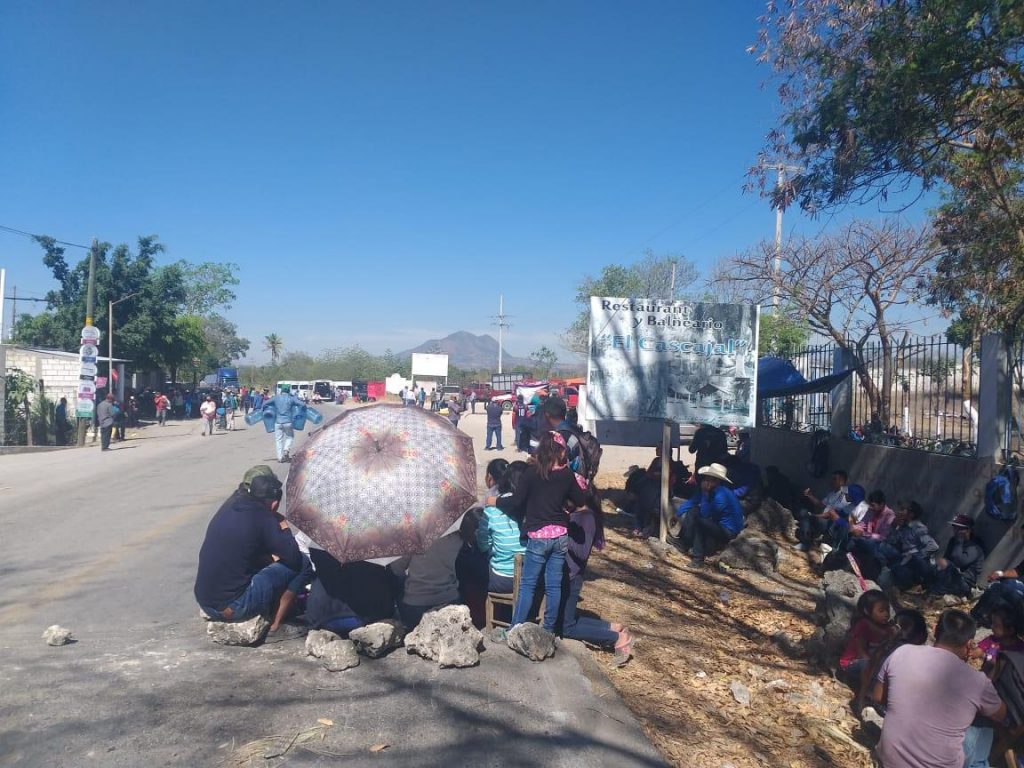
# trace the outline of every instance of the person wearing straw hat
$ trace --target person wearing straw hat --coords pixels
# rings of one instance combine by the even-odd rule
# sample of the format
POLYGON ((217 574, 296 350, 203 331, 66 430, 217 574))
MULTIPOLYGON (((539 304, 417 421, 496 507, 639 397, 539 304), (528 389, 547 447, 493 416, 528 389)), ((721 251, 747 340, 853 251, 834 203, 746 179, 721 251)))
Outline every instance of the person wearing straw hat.
POLYGON ((684 544, 691 547, 691 568, 700 568, 704 566, 706 556, 721 550, 742 531, 745 523, 741 505, 730 487, 726 468, 720 463, 713 463, 698 470, 699 482, 698 492, 678 507, 677 514, 682 520, 680 539, 684 544))

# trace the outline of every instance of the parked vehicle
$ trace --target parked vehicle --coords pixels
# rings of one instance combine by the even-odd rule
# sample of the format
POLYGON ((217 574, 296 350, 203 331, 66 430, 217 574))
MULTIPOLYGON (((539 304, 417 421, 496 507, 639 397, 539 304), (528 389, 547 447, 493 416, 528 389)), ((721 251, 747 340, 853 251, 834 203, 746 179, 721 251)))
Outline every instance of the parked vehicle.
POLYGON ((321 401, 332 402, 335 398, 335 392, 332 381, 327 380, 319 380, 313 382, 312 391, 312 396, 314 401, 321 401))
POLYGON ((466 396, 463 391, 463 388, 459 385, 448 384, 442 387, 440 391, 441 399, 445 402, 449 401, 452 395, 456 395, 456 399, 460 406, 464 408, 466 404, 466 396))

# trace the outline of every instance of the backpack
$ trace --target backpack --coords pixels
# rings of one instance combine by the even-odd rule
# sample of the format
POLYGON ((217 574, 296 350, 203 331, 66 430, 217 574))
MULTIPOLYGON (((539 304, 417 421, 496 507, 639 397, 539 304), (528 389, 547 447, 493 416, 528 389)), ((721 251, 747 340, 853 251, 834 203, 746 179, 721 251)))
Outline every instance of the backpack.
POLYGON ((1013 521, 1017 515, 1017 511, 1019 476, 1019 468, 1013 464, 1006 464, 998 474, 989 480, 985 487, 985 511, 994 518, 1005 521, 1013 521))
POLYGON ((603 451, 601 444, 593 434, 578 427, 570 427, 561 431, 566 439, 567 447, 572 448, 572 440, 576 441, 576 452, 580 462, 580 466, 573 470, 590 483, 592 483, 598 471, 603 451))
POLYGON ((825 430, 817 430, 813 433, 811 447, 811 453, 808 465, 808 469, 811 476, 817 478, 823 477, 828 472, 829 458, 829 432, 825 430))

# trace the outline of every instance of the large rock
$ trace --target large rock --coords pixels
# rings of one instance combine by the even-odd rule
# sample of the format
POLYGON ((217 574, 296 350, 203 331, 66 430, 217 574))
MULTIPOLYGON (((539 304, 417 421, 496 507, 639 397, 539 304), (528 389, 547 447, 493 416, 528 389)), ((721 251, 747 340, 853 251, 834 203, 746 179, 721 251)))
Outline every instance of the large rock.
POLYGON ((554 635, 534 623, 524 623, 516 626, 507 633, 507 641, 508 647, 533 661, 541 661, 554 655, 556 644, 554 635))
MULTIPOLYGON (((808 641, 807 649, 809 653, 819 658, 822 662, 831 663, 836 660, 844 648, 848 631, 856 614, 856 603, 863 593, 858 578, 853 574, 846 571, 836 570, 826 572, 821 582, 821 592, 816 605, 816 617, 821 626, 808 641)), ((878 585, 868 580, 866 584, 867 589, 877 589, 878 585)))
POLYGON ((305 649, 307 654, 316 658, 322 658, 328 646, 338 640, 339 636, 333 632, 326 630, 315 629, 308 632, 305 641, 305 649))
POLYGON ((791 512, 774 500, 769 498, 764 498, 758 506, 746 516, 746 528, 770 534, 780 534, 792 537, 796 522, 791 512))
POLYGON ((472 625, 469 608, 463 605, 448 606, 426 613, 416 628, 405 637, 405 645, 409 653, 414 653, 429 660, 436 660, 441 667, 470 667, 479 663, 479 653, 484 635, 472 625))
POLYGON ((72 632, 68 629, 55 624, 47 628, 42 634, 42 638, 49 646, 62 646, 72 642, 72 632))
POLYGON ((327 644, 324 650, 322 658, 323 664, 326 669, 333 672, 341 671, 360 665, 360 658, 352 641, 335 636, 335 641, 327 644))
POLYGON ((402 644, 403 632, 400 624, 392 620, 388 620, 367 625, 353 630, 349 632, 349 637, 355 644, 357 651, 371 658, 378 658, 385 655, 402 644))
POLYGON ((779 547, 775 542, 754 531, 744 530, 725 548, 719 558, 719 562, 731 568, 746 570, 753 570, 765 574, 777 571, 779 556, 779 547))
POLYGON ((270 626, 270 622, 258 615, 246 621, 230 623, 210 621, 207 625, 207 633, 214 642, 225 645, 240 646, 251 646, 256 644, 264 638, 270 626))

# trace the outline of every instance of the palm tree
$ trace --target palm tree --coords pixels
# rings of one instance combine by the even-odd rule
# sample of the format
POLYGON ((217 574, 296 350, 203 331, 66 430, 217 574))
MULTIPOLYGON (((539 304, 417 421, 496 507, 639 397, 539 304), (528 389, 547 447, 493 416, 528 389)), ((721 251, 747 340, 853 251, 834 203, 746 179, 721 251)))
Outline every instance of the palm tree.
POLYGON ((273 364, 276 365, 280 356, 283 346, 283 340, 275 333, 271 333, 265 337, 264 349, 270 352, 273 364))

